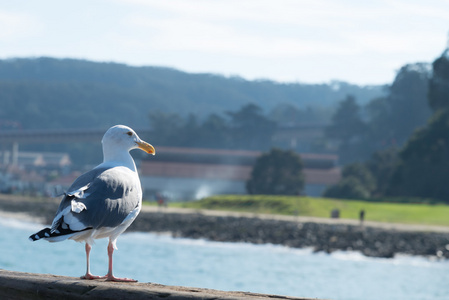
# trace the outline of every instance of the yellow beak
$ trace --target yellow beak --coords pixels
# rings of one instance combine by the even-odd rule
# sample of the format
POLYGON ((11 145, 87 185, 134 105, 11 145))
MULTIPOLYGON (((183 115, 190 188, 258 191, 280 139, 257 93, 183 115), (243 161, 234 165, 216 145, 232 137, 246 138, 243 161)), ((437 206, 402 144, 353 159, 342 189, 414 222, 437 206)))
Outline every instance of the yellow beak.
POLYGON ((138 146, 138 148, 145 152, 149 154, 155 155, 155 148, 153 146, 146 142, 142 141, 138 142, 136 142, 138 146))

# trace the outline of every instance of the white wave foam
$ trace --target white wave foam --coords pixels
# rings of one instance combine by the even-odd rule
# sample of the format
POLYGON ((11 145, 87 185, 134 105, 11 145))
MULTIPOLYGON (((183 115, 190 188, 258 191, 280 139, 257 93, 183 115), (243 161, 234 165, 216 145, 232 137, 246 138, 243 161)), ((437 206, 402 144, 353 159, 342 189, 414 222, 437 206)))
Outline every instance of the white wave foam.
POLYGON ((436 257, 415 256, 403 254, 400 254, 395 256, 395 257, 392 261, 393 264, 398 265, 406 265, 420 267, 430 267, 434 268, 436 266, 447 268, 449 267, 449 260, 444 259, 440 259, 436 257))
POLYGON ((33 219, 26 215, 18 213, 10 213, 0 212, 0 226, 5 227, 22 229, 29 230, 38 230, 44 226, 40 223, 39 223, 37 219, 33 219))
MULTIPOLYGON (((364 256, 361 252, 357 251, 335 251, 329 255, 331 257, 335 259, 340 260, 362 262, 370 262, 383 263, 393 265, 409 266, 418 267, 428 267, 433 268, 438 267, 442 267, 446 268, 449 267, 449 260, 441 259, 434 257, 417 256, 404 254, 396 254, 393 258, 371 257, 364 256)), ((328 254, 322 253, 327 256, 328 254)))
POLYGON ((365 256, 360 252, 358 251, 336 251, 330 254, 330 256, 334 258, 339 260, 356 261, 366 261, 372 259, 372 258, 365 256))

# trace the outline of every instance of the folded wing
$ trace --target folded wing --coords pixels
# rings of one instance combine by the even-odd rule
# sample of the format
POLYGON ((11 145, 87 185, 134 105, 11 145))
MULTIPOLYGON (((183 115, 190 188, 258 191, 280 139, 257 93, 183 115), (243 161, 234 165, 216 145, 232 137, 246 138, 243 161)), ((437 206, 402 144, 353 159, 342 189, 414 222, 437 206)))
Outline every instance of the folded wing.
POLYGON ((96 229, 104 227, 115 227, 121 224, 126 218, 139 204, 141 195, 140 184, 136 186, 137 181, 133 180, 134 173, 125 167, 116 167, 112 168, 100 168, 94 169, 80 176, 72 185, 61 202, 51 227, 52 234, 58 230, 82 231, 88 228, 96 229))

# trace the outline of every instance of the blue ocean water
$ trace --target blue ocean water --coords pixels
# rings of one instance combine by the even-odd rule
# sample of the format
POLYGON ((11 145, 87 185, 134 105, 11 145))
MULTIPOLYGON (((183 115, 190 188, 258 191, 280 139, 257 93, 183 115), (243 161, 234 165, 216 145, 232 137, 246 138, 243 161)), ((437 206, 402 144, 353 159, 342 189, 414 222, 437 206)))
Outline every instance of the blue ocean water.
MULTIPOLYGON (((449 260, 435 260, 422 257, 400 256, 393 259, 368 258, 356 252, 314 253, 309 249, 293 249, 281 246, 269 245, 255 245, 243 243, 225 243, 186 239, 146 233, 124 233, 118 240, 118 249, 114 254, 114 272, 117 276, 134 278, 142 282, 209 288, 232 291, 244 291, 304 297, 347 300, 354 299, 420 299, 449 299, 449 260)), ((84 245, 73 241, 50 243, 44 241, 30 242, 27 236, 42 228, 42 225, 4 217, 0 221, 0 269, 71 276, 82 276, 85 271, 85 260, 84 245)), ((98 240, 91 251, 91 271, 97 275, 104 275, 107 270, 107 240, 98 240)))

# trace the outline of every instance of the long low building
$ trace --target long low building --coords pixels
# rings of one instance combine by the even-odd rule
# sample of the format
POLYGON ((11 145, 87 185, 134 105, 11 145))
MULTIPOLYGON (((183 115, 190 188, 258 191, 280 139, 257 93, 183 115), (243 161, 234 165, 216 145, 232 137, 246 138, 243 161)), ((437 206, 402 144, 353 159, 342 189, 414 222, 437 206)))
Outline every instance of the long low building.
MULTIPOLYGON (((144 191, 146 197, 157 195, 162 195, 171 199, 182 200, 198 199, 206 196, 218 194, 246 194, 245 182, 249 179, 255 160, 263 153, 256 151, 224 150, 189 148, 157 147, 157 155, 141 162, 140 166, 141 180, 144 191)), ((337 183, 340 178, 340 170, 337 166, 338 157, 335 155, 300 153, 304 164, 305 186, 304 194, 312 196, 320 196, 327 186, 337 183)))

